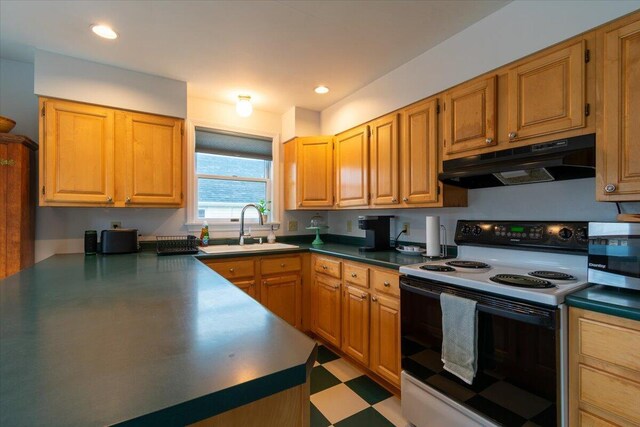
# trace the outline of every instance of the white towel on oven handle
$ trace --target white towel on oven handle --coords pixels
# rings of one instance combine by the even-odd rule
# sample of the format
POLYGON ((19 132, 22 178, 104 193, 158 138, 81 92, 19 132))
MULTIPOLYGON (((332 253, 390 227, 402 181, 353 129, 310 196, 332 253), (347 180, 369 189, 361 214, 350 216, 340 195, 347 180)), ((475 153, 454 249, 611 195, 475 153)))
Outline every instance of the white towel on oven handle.
POLYGON ((445 370, 455 375, 467 383, 471 385, 477 371, 478 331, 478 319, 476 307, 476 301, 460 297, 444 292, 440 296, 440 301, 442 312, 442 330, 443 334, 442 353, 442 360, 445 370))

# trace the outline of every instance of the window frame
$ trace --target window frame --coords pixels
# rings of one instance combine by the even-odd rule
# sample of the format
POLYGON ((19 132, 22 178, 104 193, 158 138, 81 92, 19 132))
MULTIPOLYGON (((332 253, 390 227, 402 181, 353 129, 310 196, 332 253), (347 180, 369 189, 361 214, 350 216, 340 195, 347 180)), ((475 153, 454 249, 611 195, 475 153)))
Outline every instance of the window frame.
MULTIPOLYGON (((190 232, 200 230, 205 219, 198 218, 198 210, 197 180, 199 176, 196 169, 196 154, 195 147, 196 127, 209 129, 213 131, 234 132, 266 138, 270 138, 272 142, 272 157, 267 187, 268 200, 271 200, 270 220, 268 225, 261 226, 254 222, 250 222, 255 230, 269 230, 272 224, 280 225, 281 205, 280 197, 281 191, 277 191, 282 185, 280 158, 280 135, 252 129, 235 127, 223 124, 199 120, 186 119, 186 153, 187 165, 185 174, 187 185, 186 216, 185 224, 190 232)), ((225 231, 239 231, 240 226, 239 221, 233 221, 206 220, 208 224, 218 230, 225 231)), ((217 178, 237 180, 243 180, 239 177, 215 176, 217 178)), ((261 178, 247 178, 251 181, 259 181, 261 178)))

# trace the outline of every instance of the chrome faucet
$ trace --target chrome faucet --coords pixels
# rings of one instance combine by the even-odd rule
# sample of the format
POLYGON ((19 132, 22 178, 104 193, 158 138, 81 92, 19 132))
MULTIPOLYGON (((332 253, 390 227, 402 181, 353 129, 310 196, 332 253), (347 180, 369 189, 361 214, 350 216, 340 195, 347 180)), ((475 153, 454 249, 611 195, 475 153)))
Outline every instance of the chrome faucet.
POLYGON ((259 215, 258 217, 260 225, 263 225, 262 215, 257 205, 252 203, 253 204, 248 204, 243 207, 241 212, 240 221, 240 228, 239 245, 244 245, 244 237, 251 237, 250 233, 245 234, 244 229, 244 224, 245 212, 247 208, 252 207, 258 211, 259 215))

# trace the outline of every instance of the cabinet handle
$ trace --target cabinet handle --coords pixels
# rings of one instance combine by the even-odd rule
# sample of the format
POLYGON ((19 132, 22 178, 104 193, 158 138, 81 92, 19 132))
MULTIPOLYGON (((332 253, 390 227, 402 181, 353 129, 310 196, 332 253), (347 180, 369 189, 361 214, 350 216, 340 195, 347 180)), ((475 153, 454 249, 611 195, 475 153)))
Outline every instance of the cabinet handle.
POLYGON ((491 144, 493 142, 493 138, 486 138, 485 142, 488 144, 491 144))
POLYGON ((334 289, 339 289, 340 288, 340 284, 338 284, 334 286, 334 289))
POLYGON ((229 272, 233 273, 235 271, 234 268, 229 268, 229 272))
POLYGON ((377 298, 376 296, 372 296, 371 299, 372 302, 377 302, 377 298))
POLYGON ((11 159, 0 159, 0 166, 12 166, 16 164, 15 160, 11 159))
POLYGON ((403 200, 404 202, 408 202, 410 200, 406 197, 404 197, 403 200))
POLYGON ((393 198, 392 201, 392 203, 396 203, 399 201, 395 198, 393 198))
POLYGON ((362 293, 361 295, 361 299, 363 300, 367 298, 367 294, 366 293, 362 293))
POLYGON ((325 270, 327 270, 328 267, 326 265, 322 265, 322 269, 325 270))
POLYGON ((285 263, 281 263, 280 266, 280 267, 284 268, 286 264, 285 263))
POLYGON ((130 197, 126 197, 125 202, 125 204, 129 204, 131 203, 131 199, 130 197))
POLYGON ((608 184, 604 187, 604 191, 607 193, 611 193, 616 191, 616 185, 612 184, 608 184))
POLYGON ((382 284, 386 287, 390 287, 390 282, 386 281, 382 284))
POLYGON ((357 274, 355 273, 351 273, 351 277, 356 278, 357 276, 357 274))
POLYGON ((111 196, 107 196, 107 203, 112 203, 113 201, 112 197, 111 196))
POLYGON ((508 135, 509 139, 513 140, 514 139, 517 137, 517 133, 515 132, 510 132, 508 135))

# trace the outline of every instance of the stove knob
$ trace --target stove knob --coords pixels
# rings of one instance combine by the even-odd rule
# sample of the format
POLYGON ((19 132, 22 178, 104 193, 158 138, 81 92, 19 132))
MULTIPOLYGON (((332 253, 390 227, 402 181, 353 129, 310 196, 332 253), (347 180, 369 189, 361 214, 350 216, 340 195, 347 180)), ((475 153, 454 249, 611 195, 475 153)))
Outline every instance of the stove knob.
POLYGON ((581 227, 577 229, 576 233, 576 237, 575 237, 578 242, 584 244, 588 243, 588 234, 587 227, 581 227))
POLYGON ((477 225, 473 227, 473 234, 477 236, 478 235, 482 232, 482 230, 480 226, 477 225))
POLYGON ((572 237, 573 233, 571 229, 565 227, 561 229, 560 229, 558 233, 558 236, 563 240, 567 240, 572 237))
POLYGON ((462 234, 469 234, 471 231, 471 227, 467 225, 463 225, 462 229, 461 230, 462 234))

